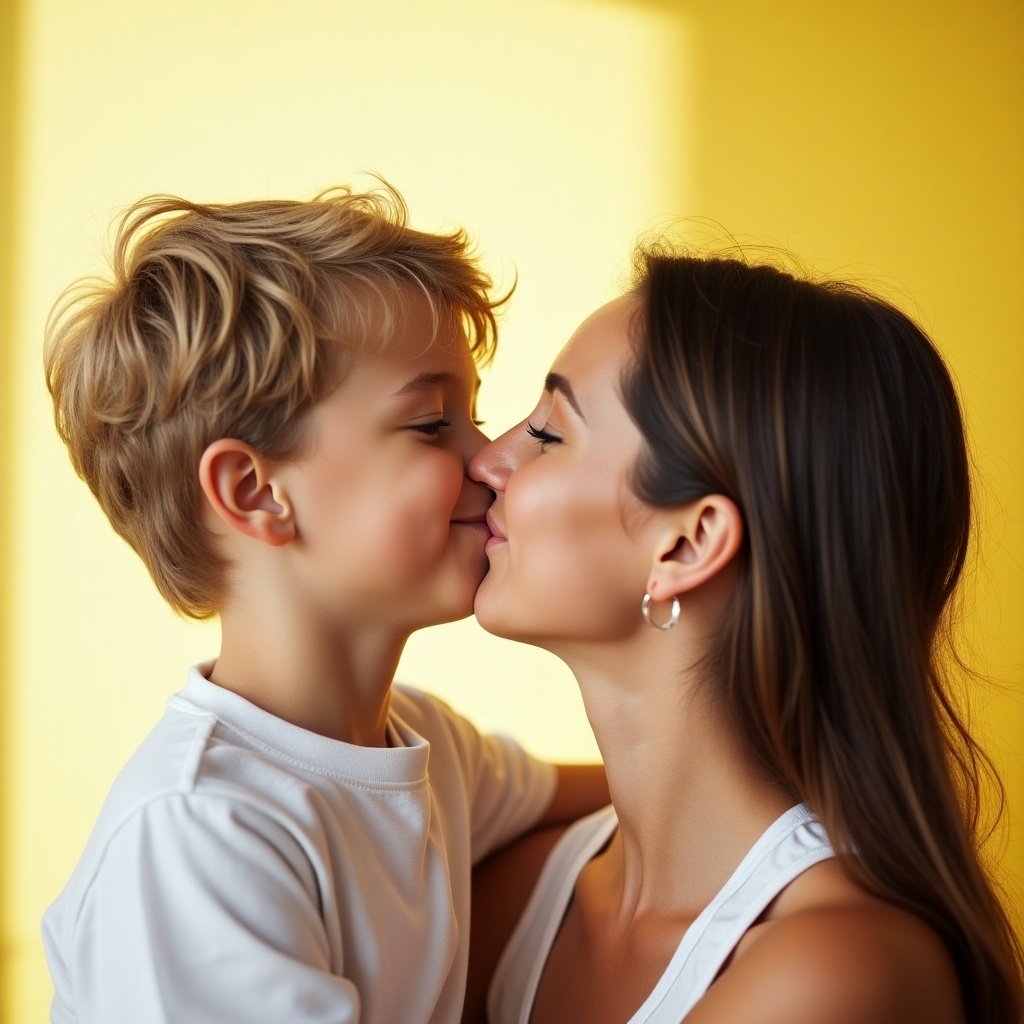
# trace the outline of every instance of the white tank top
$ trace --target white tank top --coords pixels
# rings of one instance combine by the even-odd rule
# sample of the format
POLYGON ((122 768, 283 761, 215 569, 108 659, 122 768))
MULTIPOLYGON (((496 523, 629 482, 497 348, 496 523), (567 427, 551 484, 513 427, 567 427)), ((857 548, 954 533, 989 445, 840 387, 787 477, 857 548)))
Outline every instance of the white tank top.
MULTIPOLYGON (((807 868, 834 855, 822 826, 803 804, 786 811, 761 835, 717 895, 687 929, 661 978, 628 1024, 679 1024, 705 993, 741 938, 780 892, 807 868)), ((488 1018, 491 1024, 528 1024, 541 976, 583 867, 606 845, 618 826, 614 810, 609 807, 579 821, 563 837, 551 853, 522 916, 497 967, 488 997, 488 1018)))

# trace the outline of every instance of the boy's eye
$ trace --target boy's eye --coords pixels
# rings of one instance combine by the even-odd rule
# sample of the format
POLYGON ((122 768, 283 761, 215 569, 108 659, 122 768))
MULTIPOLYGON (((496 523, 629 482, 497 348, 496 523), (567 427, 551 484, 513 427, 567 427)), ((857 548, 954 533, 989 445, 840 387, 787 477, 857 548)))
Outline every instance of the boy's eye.
POLYGON ((439 419, 426 423, 413 425, 411 429, 429 436, 436 436, 445 428, 451 426, 450 421, 439 419))

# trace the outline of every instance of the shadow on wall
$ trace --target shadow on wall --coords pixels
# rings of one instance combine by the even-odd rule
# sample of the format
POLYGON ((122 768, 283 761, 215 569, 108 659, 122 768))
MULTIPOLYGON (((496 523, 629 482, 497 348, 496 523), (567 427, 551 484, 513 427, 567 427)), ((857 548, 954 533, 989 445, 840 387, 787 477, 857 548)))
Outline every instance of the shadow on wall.
POLYGON ((719 0, 629 0, 678 17, 679 51, 693 62, 685 71, 690 123, 666 126, 667 158, 684 172, 689 206, 677 214, 717 222, 735 238, 792 249, 808 267, 860 280, 914 315, 935 338, 958 378, 977 466, 978 568, 965 580, 970 616, 963 641, 970 666, 994 678, 995 685, 975 692, 977 731, 1004 779, 1010 816, 989 850, 1014 904, 1018 928, 1024 931, 1024 877, 1010 866, 1024 863, 1024 634, 1013 628, 1024 616, 1024 533, 1006 526, 1020 521, 1024 478, 1024 422, 1017 395, 1024 378, 1024 304, 1017 297, 1024 264, 1020 243, 1024 231, 1024 13, 1022 5, 988 0, 967 9, 953 0, 923 6, 874 0, 829 7, 826 18, 814 0, 722 4, 719 0))
POLYGON ((1018 184, 1024 177, 1024 7, 992 1, 966 9, 950 0, 928 5, 893 5, 875 0, 831 8, 823 20, 818 5, 802 0, 738 5, 692 0, 685 6, 697 53, 690 177, 699 213, 716 218, 741 237, 746 231, 791 248, 825 271, 864 279, 923 321, 951 364, 960 385, 978 470, 979 571, 964 579, 971 616, 964 634, 965 654, 972 667, 995 678, 997 684, 974 695, 978 736, 992 754, 1006 786, 1010 816, 991 850, 1013 901, 1018 930, 1024 929, 1024 877, 1010 867, 1024 862, 1024 634, 1012 627, 1024 618, 1024 536, 1002 525, 1024 492, 1024 421, 1016 395, 1024 377, 1024 307, 1014 300, 1023 271, 1024 203, 1018 184))

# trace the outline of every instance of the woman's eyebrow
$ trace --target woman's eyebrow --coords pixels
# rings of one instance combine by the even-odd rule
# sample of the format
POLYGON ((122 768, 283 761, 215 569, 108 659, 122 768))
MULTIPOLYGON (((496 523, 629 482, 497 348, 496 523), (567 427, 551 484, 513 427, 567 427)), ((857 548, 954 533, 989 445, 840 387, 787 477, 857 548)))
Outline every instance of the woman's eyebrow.
POLYGON ((561 392, 582 421, 587 422, 569 382, 564 376, 552 371, 546 376, 544 388, 548 393, 561 392))

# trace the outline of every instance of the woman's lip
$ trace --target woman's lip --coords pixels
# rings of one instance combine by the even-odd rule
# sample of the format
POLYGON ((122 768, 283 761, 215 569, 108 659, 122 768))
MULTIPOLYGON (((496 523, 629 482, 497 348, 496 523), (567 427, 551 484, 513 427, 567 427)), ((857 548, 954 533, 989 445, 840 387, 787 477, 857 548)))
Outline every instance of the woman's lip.
POLYGON ((489 510, 486 515, 486 522, 492 536, 492 540, 501 541, 505 541, 506 537, 500 528, 496 524, 489 510))

